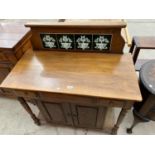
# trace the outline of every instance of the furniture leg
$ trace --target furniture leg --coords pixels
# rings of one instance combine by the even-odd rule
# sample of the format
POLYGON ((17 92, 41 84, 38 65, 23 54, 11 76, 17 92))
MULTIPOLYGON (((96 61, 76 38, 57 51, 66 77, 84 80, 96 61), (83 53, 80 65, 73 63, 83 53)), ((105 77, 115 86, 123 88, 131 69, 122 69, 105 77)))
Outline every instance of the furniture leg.
POLYGON ((30 115, 32 119, 33 119, 35 124, 40 125, 40 121, 35 115, 32 111, 28 104, 26 102, 24 98, 20 97, 18 97, 18 100, 20 103, 24 108, 30 115))
POLYGON ((134 120, 132 125, 129 129, 128 127, 126 131, 128 134, 132 134, 132 131, 135 126, 140 122, 141 122, 141 120, 135 116, 134 115, 134 120))
POLYGON ((135 52, 133 54, 133 61, 135 65, 140 51, 140 50, 141 49, 136 47, 135 52))
POLYGON ((131 53, 132 55, 134 48, 135 45, 134 40, 132 40, 132 44, 130 48, 129 53, 131 53))
POLYGON ((116 123, 113 128, 111 134, 116 135, 114 134, 118 134, 117 133, 119 126, 122 122, 128 110, 126 109, 122 109, 120 113, 116 123))

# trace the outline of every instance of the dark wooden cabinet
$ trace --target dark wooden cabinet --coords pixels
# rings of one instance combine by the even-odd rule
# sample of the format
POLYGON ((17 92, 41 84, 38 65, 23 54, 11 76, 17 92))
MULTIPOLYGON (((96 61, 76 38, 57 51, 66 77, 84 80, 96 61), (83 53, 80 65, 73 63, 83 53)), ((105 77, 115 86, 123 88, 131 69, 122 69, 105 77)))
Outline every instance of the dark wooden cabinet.
POLYGON ((95 129, 95 128, 102 129, 104 128, 104 121, 107 108, 103 106, 101 107, 89 105, 89 106, 82 105, 79 103, 80 104, 64 103, 56 103, 41 101, 41 103, 38 99, 37 104, 38 106, 43 115, 48 122, 59 124, 70 125, 78 127, 90 128, 95 129))
MULTIPOLYGON (((25 26, 20 24, 2 23, 4 24, 0 24, 0 83, 2 82, 17 62, 28 49, 31 48, 31 43, 30 41, 31 33, 29 28, 23 27, 25 26)), ((7 95, 5 94, 4 94, 0 93, 2 95, 7 95)))
POLYGON ((10 68, 4 67, 0 67, 0 81, 3 81, 10 71, 10 68))
POLYGON ((57 123, 61 123, 66 124, 66 119, 64 111, 62 104, 55 103, 43 102, 43 103, 52 122, 57 123))
POLYGON ((69 125, 73 126, 72 111, 71 113, 70 105, 67 103, 56 103, 41 101, 38 100, 37 99, 36 104, 43 115, 44 119, 48 122, 54 123, 56 124, 60 124, 69 125))
POLYGON ((102 129, 103 127, 104 118, 105 118, 106 109, 105 107, 91 106, 75 105, 71 105, 72 109, 72 114, 75 127, 76 126, 88 128, 95 128, 102 129))
POLYGON ((96 126, 97 117, 98 109, 94 107, 90 107, 82 106, 76 105, 78 106, 74 106, 73 109, 73 114, 74 122, 77 123, 75 124, 79 126, 86 127, 95 128, 96 126))

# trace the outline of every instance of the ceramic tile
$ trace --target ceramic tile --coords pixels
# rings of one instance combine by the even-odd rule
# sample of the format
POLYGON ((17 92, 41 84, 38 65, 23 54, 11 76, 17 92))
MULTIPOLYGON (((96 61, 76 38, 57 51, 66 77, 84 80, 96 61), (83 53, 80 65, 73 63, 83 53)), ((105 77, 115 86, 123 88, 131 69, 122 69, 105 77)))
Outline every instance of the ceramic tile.
POLYGON ((92 48, 92 35, 84 35, 80 34, 82 35, 75 35, 75 39, 76 49, 85 50, 91 50, 92 48))
POLYGON ((110 50, 111 43, 112 39, 112 35, 103 35, 85 34, 59 34, 45 33, 41 33, 40 35, 43 47, 44 48, 56 49, 69 50, 77 49, 78 50, 97 50, 101 51, 110 50))
POLYGON ((57 37, 58 42, 60 50, 61 49, 65 49, 66 50, 70 49, 74 49, 74 36, 70 34, 58 34, 57 37))
POLYGON ((112 35, 93 35, 93 49, 96 50, 100 50, 101 51, 106 50, 110 50, 111 43, 112 39, 112 35))
POLYGON ((41 39, 43 47, 45 48, 49 48, 54 49, 58 48, 56 36, 57 35, 53 34, 43 33, 45 34, 40 34, 41 39))

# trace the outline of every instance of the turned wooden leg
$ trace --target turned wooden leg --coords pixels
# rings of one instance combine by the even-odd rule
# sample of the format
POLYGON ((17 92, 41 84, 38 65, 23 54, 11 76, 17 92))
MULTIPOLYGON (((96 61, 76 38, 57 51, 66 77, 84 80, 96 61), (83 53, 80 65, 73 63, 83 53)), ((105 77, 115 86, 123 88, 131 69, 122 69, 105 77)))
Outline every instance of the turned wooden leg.
POLYGON ((128 110, 126 109, 122 109, 117 120, 117 121, 112 130, 112 133, 110 134, 116 135, 114 134, 118 134, 117 133, 119 126, 122 122, 128 110))
POLYGON ((32 111, 29 106, 24 99, 25 98, 19 97, 18 96, 18 100, 20 103, 24 108, 30 115, 32 119, 33 119, 35 124, 40 125, 40 121, 35 115, 32 111))

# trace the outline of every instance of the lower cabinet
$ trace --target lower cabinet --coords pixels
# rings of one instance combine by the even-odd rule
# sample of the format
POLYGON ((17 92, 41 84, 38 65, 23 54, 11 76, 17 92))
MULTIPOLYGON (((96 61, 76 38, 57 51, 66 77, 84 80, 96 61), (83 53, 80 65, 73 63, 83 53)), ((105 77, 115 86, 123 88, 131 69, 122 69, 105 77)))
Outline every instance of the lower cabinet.
POLYGON ((66 119, 65 115, 64 110, 61 104, 51 103, 46 103, 48 102, 44 103, 46 102, 43 103, 46 108, 50 118, 52 122, 58 123, 62 123, 65 124, 66 123, 66 119))
POLYGON ((104 124, 105 117, 107 109, 106 107, 96 106, 91 106, 93 105, 87 106, 82 105, 74 104, 76 105, 71 105, 72 108, 71 108, 74 124, 75 126, 80 127, 91 128, 95 128, 102 129, 104 124))
POLYGON ((103 128, 105 116, 107 108, 103 107, 91 106, 93 105, 87 106, 78 104, 60 103, 43 102, 39 102, 38 105, 39 108, 42 113, 47 121, 54 123, 62 124, 66 125, 70 125, 78 127, 91 128, 96 128, 101 129, 103 128))

